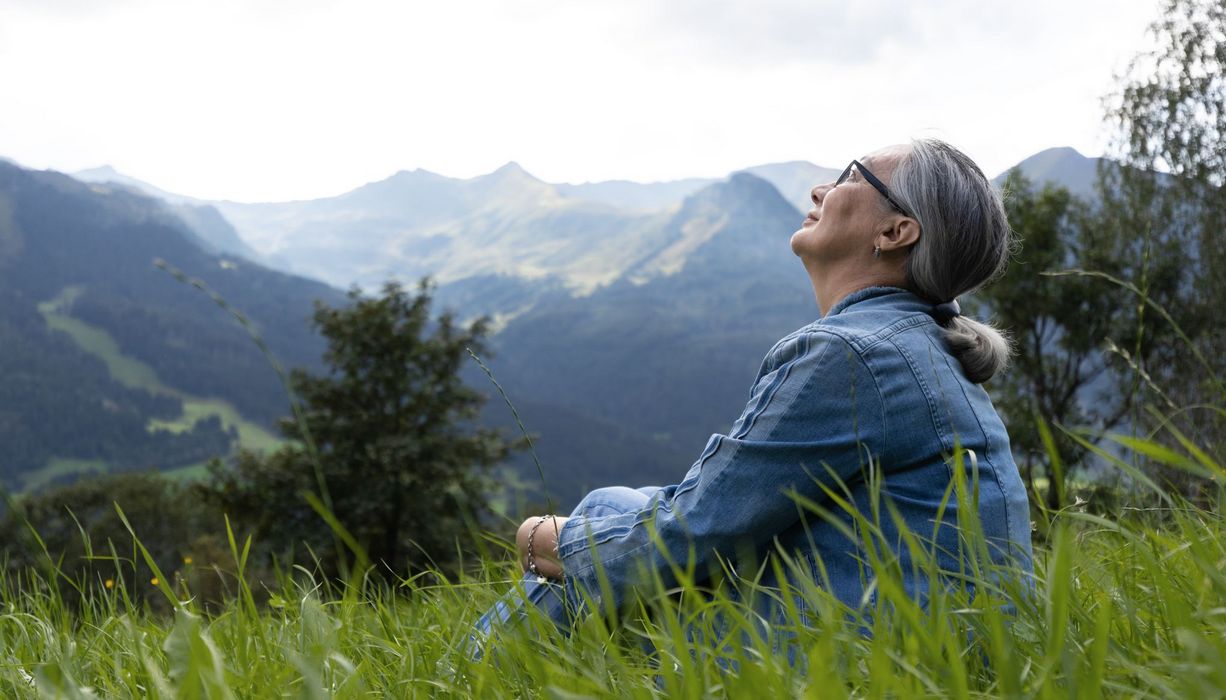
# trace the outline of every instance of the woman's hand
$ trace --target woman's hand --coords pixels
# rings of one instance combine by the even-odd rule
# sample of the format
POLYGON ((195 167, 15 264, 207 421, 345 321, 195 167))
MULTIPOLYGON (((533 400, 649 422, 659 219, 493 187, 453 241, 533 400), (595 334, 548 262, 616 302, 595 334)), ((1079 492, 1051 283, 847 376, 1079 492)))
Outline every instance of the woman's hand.
POLYGON ((532 554, 539 574, 548 578, 562 578, 563 571, 558 554, 558 536, 568 517, 551 516, 541 523, 541 516, 534 516, 523 521, 516 534, 516 543, 522 568, 525 572, 529 571, 528 546, 530 534, 532 538, 532 554), (535 534, 531 535, 535 526, 535 534))

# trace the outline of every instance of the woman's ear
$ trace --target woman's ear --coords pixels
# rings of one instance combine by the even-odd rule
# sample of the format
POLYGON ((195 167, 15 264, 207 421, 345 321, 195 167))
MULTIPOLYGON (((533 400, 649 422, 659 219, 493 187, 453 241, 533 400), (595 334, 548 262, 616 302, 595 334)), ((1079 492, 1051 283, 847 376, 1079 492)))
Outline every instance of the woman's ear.
POLYGON ((898 216, 890 221, 890 225, 882 230, 875 241, 875 245, 885 252, 905 249, 918 243, 920 235, 920 227, 918 221, 910 217, 898 216))

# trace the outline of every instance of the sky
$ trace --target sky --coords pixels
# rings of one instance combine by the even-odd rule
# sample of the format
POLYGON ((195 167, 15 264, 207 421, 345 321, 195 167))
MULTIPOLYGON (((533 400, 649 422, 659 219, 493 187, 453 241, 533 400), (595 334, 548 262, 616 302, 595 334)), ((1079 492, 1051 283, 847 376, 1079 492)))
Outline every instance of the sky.
POLYGON ((402 170, 421 168, 453 177, 473 177, 513 160, 548 182, 720 177, 750 165, 799 159, 836 168, 881 146, 927 135, 946 139, 973 156, 990 176, 1047 147, 1072 146, 1086 155, 1100 155, 1109 146, 1102 101, 1131 57, 1147 45, 1146 27, 1159 13, 1154 0, 738 0, 429 0, 0 0, 0 155, 28 167, 73 171, 105 164, 170 191, 208 199, 278 201, 335 195, 402 170))

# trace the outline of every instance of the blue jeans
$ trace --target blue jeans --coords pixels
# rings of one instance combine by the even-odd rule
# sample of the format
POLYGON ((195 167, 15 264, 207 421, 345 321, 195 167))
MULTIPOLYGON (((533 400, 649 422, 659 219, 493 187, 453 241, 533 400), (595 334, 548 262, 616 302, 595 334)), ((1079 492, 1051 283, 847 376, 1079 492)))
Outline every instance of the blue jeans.
MULTIPOLYGON (((473 655, 478 658, 482 655, 485 640, 495 629, 521 623, 527 616, 527 606, 535 607, 563 631, 568 630, 574 615, 567 604, 563 585, 553 580, 538 581, 538 577, 526 572, 515 587, 494 604, 475 624, 470 640, 474 648, 473 655)), ((617 486, 597 489, 585 496, 572 512, 571 517, 595 518, 636 512, 644 508, 660 487, 644 487, 636 489, 617 486)))

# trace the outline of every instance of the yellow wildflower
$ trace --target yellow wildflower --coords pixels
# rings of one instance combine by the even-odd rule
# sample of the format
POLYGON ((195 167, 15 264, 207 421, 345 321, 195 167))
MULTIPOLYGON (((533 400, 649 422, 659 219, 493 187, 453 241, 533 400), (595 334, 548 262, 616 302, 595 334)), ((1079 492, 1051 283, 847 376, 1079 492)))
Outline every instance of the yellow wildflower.
POLYGON ((150 581, 151 585, 157 586, 159 584, 159 580, 157 577, 153 577, 150 581))
POLYGON ((107 589, 112 589, 114 586, 114 580, 109 578, 105 580, 104 584, 107 589))

